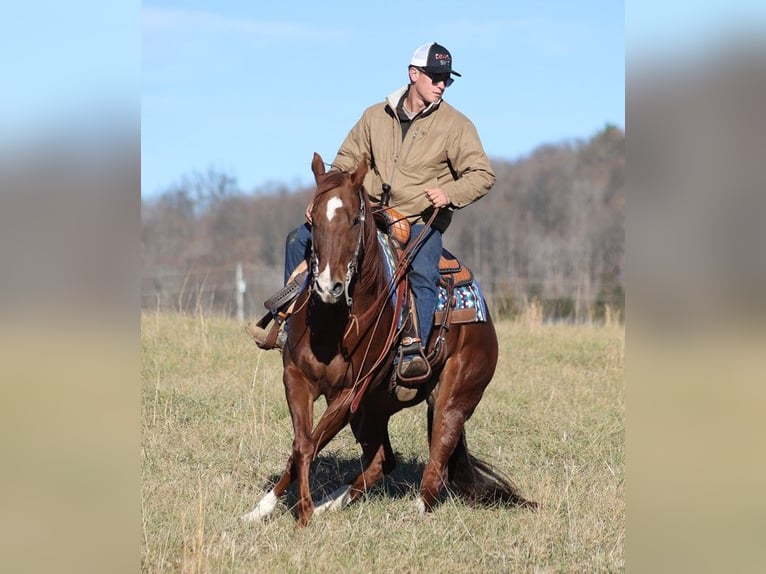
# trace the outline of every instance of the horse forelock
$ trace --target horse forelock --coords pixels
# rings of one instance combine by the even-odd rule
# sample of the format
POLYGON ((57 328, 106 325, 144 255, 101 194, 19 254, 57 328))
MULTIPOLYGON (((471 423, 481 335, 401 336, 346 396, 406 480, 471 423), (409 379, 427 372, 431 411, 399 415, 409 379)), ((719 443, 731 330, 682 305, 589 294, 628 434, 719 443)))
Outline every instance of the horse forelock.
POLYGON ((348 172, 335 171, 331 171, 326 173, 317 186, 315 193, 315 198, 319 198, 329 192, 341 188, 346 184, 351 182, 351 176, 348 172))

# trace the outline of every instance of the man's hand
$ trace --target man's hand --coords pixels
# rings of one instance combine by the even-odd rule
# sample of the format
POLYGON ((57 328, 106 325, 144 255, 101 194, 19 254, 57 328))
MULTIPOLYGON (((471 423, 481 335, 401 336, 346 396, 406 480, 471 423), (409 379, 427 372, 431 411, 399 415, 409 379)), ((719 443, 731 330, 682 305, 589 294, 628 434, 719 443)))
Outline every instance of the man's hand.
POLYGON ((446 207, 451 203, 450 199, 447 194, 443 189, 439 188, 433 188, 427 189, 425 191, 426 196, 433 206, 437 208, 446 207))
POLYGON ((308 224, 311 225, 313 224, 312 219, 311 212, 313 208, 314 201, 313 197, 312 199, 308 205, 305 212, 305 218, 308 224))

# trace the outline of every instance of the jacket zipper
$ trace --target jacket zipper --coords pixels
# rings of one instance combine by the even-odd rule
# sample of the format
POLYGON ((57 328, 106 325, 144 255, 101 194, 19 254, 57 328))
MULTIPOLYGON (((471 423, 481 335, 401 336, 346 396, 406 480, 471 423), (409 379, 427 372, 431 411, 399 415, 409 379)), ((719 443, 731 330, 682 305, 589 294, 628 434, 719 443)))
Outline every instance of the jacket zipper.
MULTIPOLYGON (((415 140, 420 133, 419 126, 417 126, 409 138, 406 147, 400 143, 394 157, 394 168, 390 183, 392 192, 394 189, 394 182, 400 161, 404 162, 414 144, 415 140), (403 154, 398 153, 403 150, 403 154)), ((397 117, 397 125, 399 121, 397 117)), ((399 124, 400 129, 401 131, 401 126, 399 124)), ((400 136, 399 140, 401 140, 400 136)))

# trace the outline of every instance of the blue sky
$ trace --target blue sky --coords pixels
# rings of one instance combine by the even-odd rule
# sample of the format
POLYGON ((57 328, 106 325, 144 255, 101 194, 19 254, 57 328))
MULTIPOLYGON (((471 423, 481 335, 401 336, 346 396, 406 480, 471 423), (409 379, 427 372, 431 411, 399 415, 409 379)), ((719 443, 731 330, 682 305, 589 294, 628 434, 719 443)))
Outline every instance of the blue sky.
POLYGON ((666 57, 703 59, 709 50, 716 50, 732 40, 746 36, 764 38, 766 19, 766 2, 758 0, 629 0, 626 4, 625 14, 627 23, 626 32, 626 49, 630 57, 636 55, 661 61, 666 57))
POLYGON ((436 3, 390 0, 382 3, 301 1, 258 3, 198 1, 145 1, 141 13, 141 82, 142 194, 147 197, 162 191, 185 175, 213 168, 234 176, 243 191, 276 184, 297 185, 311 183, 310 160, 315 150, 330 162, 348 131, 366 108, 407 82, 406 68, 413 51, 422 43, 436 40, 452 51, 454 69, 462 73, 444 97, 475 122, 489 157, 513 159, 526 154, 542 143, 589 137, 609 123, 624 127, 624 4, 607 0, 587 2, 553 1, 542 3, 441 1, 436 3))
POLYGON ((140 3, 121 0, 105 2, 101 0, 31 0, 27 2, 5 3, 0 21, 0 69, 3 73, 3 88, 0 92, 0 146, 18 149, 53 131, 73 136, 73 132, 94 128, 107 131, 127 122, 137 122, 136 113, 141 67, 140 3))
POLYGON ((167 1, 37 0, 7 4, 0 22, 0 65, 7 80, 0 94, 0 145, 11 148, 41 132, 90 126, 109 132, 124 118, 137 124, 140 106, 143 195, 155 195, 193 172, 215 168, 234 176, 244 191, 273 184, 296 185, 311 182, 309 164, 314 150, 329 160, 363 110, 406 82, 406 66, 414 49, 423 42, 440 41, 452 51, 456 69, 462 73, 445 97, 474 121, 491 158, 515 159, 542 144, 590 136, 609 122, 625 127, 625 54, 652 54, 658 58, 715 42, 720 36, 737 37, 747 29, 763 35, 766 5, 762 0, 672 0, 613 0, 526 2, 445 0, 437 4, 395 0, 380 3, 340 1, 242 2, 202 0, 167 1))

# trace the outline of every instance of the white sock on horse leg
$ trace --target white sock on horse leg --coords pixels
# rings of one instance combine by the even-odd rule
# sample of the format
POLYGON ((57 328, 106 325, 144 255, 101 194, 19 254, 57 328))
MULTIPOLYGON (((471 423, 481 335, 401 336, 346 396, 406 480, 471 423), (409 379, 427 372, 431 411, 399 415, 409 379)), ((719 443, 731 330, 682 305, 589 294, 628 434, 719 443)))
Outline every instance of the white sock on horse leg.
POLYGON ((254 522, 261 521, 273 512, 278 502, 278 498, 275 495, 273 490, 271 490, 262 498, 254 509, 240 518, 244 522, 254 522))
POLYGON ((318 503, 315 508, 315 513, 320 513, 328 510, 333 511, 342 509, 351 502, 351 485, 347 485, 337 489, 318 503))

